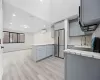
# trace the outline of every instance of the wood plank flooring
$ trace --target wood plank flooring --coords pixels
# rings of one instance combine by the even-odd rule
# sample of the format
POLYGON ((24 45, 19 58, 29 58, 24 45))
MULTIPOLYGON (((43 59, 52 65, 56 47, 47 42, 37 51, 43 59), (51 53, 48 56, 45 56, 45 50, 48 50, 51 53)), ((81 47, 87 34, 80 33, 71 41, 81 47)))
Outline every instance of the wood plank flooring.
POLYGON ((20 60, 15 63, 11 63, 7 66, 4 68, 4 71, 3 80, 64 80, 64 60, 62 59, 57 58, 53 57, 50 57, 39 62, 35 63, 32 59, 28 57, 29 58, 26 58, 23 62, 21 61, 20 60))

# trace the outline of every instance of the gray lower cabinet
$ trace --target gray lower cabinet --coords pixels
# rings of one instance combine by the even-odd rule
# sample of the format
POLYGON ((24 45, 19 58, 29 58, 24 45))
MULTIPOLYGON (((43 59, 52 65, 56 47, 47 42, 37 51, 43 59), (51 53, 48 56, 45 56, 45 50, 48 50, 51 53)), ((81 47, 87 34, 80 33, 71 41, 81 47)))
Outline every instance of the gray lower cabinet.
POLYGON ((38 47, 36 51, 37 59, 38 60, 40 60, 46 57, 46 46, 42 46, 38 47))
POLYGON ((64 69, 65 73, 65 79, 63 80, 100 80, 100 60, 98 59, 87 57, 78 55, 65 53, 65 71, 64 69))
POLYGON ((48 46, 46 48, 46 54, 48 58, 50 56, 53 55, 54 50, 54 46, 52 45, 48 46))
POLYGON ((54 54, 54 45, 39 45, 41 46, 37 45, 39 46, 33 45, 32 50, 32 58, 34 61, 38 61, 48 57, 54 54))

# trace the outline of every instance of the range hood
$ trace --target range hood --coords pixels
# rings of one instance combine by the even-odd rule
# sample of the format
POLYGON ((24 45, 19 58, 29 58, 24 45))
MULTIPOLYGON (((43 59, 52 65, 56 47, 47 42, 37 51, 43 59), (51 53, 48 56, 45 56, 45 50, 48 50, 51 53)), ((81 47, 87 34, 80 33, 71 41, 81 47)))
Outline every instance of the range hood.
POLYGON ((87 32, 92 32, 96 30, 98 26, 99 25, 94 25, 90 26, 92 25, 87 26, 83 26, 79 20, 79 22, 80 26, 82 31, 87 32))
POLYGON ((81 27, 81 28, 84 32, 95 31, 98 26, 100 23, 100 0, 81 0, 81 4, 79 8, 79 23, 81 27))

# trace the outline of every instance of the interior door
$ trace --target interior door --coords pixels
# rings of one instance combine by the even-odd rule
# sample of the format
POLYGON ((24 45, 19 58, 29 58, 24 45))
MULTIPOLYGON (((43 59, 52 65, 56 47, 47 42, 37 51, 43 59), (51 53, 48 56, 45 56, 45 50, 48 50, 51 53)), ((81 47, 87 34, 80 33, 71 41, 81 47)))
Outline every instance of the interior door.
POLYGON ((3 50, 2 49, 3 43, 2 39, 3 41, 3 15, 2 4, 2 0, 0 0, 0 80, 2 80, 3 71, 3 67, 2 64, 3 66, 2 61, 2 56, 3 50))
POLYGON ((62 30, 59 30, 59 56, 60 58, 64 58, 64 54, 63 50, 65 49, 65 39, 64 41, 65 37, 65 33, 64 35, 65 32, 63 28, 62 30))

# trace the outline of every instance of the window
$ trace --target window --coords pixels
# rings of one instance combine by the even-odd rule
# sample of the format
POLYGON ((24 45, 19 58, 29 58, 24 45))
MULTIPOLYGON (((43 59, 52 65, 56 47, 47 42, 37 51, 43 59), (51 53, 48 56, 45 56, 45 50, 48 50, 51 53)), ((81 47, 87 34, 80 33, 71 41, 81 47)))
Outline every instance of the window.
POLYGON ((4 37, 3 42, 6 43, 24 43, 25 41, 25 34, 21 33, 11 32, 4 31, 4 37))
POLYGON ((9 36, 9 32, 5 31, 4 32, 3 43, 9 43, 9 38, 10 40, 9 36))
POLYGON ((13 33, 9 33, 10 37, 9 35, 10 41, 8 42, 12 43, 13 41, 13 33))
POLYGON ((18 42, 17 39, 17 34, 19 33, 10 32, 10 42, 13 43, 17 43, 18 42))
POLYGON ((25 41, 25 34, 21 33, 19 34, 18 35, 18 42, 20 43, 24 43, 25 41))

